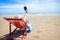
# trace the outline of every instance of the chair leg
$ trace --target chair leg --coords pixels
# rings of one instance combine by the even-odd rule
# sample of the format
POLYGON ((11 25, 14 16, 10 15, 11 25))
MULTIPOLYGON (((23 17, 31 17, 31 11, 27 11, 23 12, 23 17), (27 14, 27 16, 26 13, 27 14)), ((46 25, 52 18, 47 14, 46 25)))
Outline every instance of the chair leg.
POLYGON ((24 40, 24 34, 21 39, 22 40, 24 40))
POLYGON ((9 36, 11 36, 11 21, 9 24, 9 36))
POLYGON ((14 33, 17 28, 16 28, 10 33, 13 34, 14 33))

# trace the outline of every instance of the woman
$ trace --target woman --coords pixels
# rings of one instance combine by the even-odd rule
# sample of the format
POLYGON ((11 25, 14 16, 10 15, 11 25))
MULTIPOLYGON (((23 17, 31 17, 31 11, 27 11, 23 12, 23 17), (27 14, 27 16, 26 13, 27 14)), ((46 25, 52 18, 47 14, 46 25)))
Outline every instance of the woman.
MULTIPOLYGON (((28 20, 27 21, 28 10, 26 6, 24 6, 24 11, 25 9, 26 13, 23 18, 23 19, 26 23, 28 28, 27 31, 27 33, 30 33, 32 31, 32 27, 28 20)), ((22 30, 21 28, 20 31, 23 32, 24 30, 25 29, 22 30)))

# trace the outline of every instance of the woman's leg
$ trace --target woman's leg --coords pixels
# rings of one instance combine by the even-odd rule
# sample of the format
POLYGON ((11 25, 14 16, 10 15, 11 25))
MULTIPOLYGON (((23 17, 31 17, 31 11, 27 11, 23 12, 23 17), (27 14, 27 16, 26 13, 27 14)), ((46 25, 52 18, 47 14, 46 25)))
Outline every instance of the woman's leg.
MULTIPOLYGON (((28 20, 26 20, 27 26, 28 28, 27 33, 30 33, 32 31, 32 27, 28 20)), ((20 28, 20 32, 24 33, 26 31, 21 29, 20 28)))
POLYGON ((32 31, 32 27, 28 20, 26 20, 26 21, 28 28, 27 33, 30 33, 32 31))

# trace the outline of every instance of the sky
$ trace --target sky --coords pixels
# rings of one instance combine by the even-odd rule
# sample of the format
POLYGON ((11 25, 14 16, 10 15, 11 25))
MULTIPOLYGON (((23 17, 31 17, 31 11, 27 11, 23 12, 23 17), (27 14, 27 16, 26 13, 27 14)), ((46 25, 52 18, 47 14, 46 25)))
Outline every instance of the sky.
POLYGON ((51 12, 49 13, 53 12, 56 13, 54 12, 60 13, 60 0, 0 0, 0 14, 9 14, 7 13, 11 14, 14 13, 12 14, 17 13, 24 13, 25 12, 23 8, 25 6, 27 6, 29 13, 38 13, 45 12, 43 13, 47 12, 51 12))

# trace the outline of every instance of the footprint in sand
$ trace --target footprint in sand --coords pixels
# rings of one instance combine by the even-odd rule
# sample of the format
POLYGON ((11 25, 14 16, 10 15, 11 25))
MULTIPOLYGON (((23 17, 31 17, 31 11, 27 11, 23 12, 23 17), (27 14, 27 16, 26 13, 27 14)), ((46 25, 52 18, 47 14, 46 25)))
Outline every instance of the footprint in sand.
POLYGON ((37 33, 40 33, 42 31, 37 31, 37 33))
POLYGON ((38 36, 34 36, 34 38, 41 38, 38 36))

